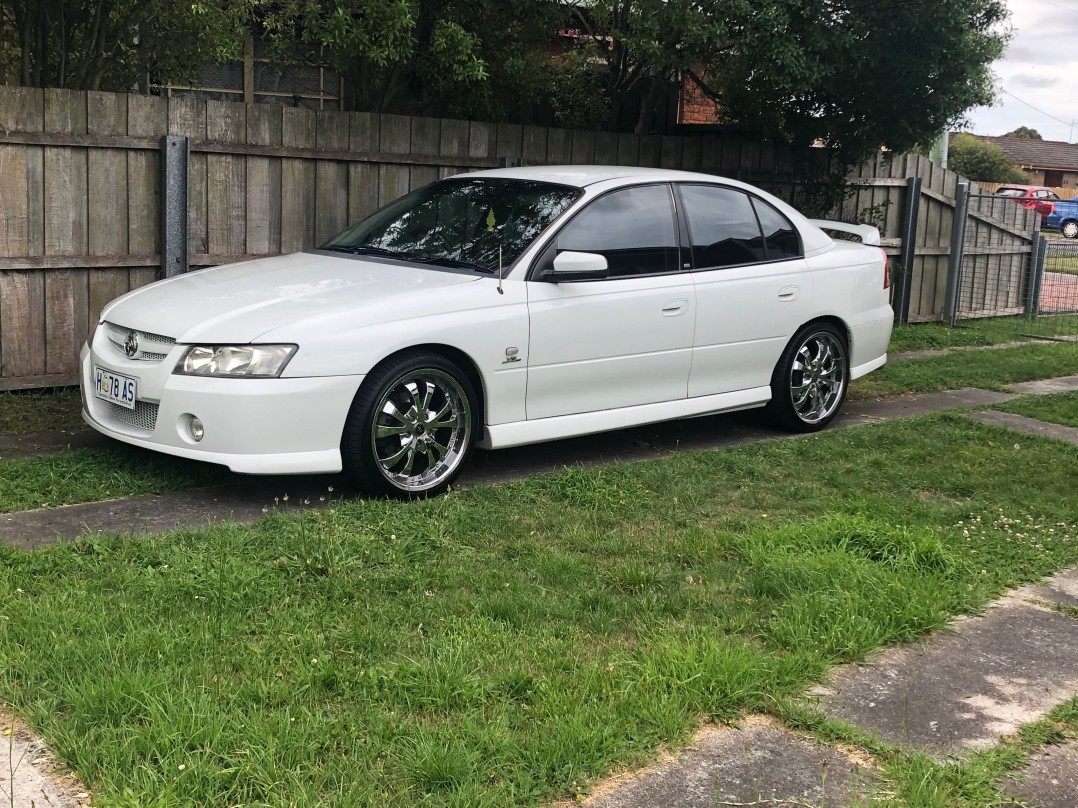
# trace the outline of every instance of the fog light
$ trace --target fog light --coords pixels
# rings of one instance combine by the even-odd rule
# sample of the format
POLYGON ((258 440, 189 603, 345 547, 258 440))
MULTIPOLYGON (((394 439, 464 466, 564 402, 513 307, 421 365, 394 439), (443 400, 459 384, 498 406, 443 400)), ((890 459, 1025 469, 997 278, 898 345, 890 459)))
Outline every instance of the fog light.
POLYGON ((192 416, 188 422, 187 427, 190 436, 196 443, 202 440, 204 436, 204 427, 200 419, 192 416))

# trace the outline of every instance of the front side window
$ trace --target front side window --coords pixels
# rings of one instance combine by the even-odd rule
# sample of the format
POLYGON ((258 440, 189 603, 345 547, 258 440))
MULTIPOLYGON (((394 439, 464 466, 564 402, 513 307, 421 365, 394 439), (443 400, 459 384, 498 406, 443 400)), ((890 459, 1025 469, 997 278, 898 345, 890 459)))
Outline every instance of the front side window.
POLYGON ((619 277, 676 272, 678 268, 678 249, 673 205, 669 187, 664 184, 623 189, 601 197, 589 205, 562 230, 556 241, 557 252, 574 251, 602 254, 606 256, 611 277, 619 277))
POLYGON ((680 188, 691 236, 694 264, 698 268, 716 268, 765 261, 764 239, 749 197, 743 192, 727 188, 703 185, 686 185, 680 188))
POLYGON ((439 181, 408 194, 353 226, 324 245, 323 249, 360 254, 380 255, 478 271, 495 272, 501 267, 509 267, 554 219, 567 209, 582 193, 580 189, 551 183, 503 178, 463 178, 439 181))

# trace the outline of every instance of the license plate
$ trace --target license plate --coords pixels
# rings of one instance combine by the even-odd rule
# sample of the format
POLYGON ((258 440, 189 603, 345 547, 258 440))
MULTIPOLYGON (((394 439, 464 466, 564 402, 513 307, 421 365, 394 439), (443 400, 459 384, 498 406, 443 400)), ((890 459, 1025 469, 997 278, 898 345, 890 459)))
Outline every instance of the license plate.
POLYGON ((138 379, 95 366, 95 393, 97 397, 129 409, 135 409, 138 379))

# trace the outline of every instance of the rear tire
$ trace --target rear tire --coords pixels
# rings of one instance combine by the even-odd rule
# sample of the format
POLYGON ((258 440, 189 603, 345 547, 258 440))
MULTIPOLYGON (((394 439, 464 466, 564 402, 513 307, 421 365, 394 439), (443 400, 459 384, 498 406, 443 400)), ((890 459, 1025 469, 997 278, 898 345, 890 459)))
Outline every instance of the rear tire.
POLYGON ((1078 220, 1067 220, 1061 224, 1061 232, 1064 237, 1070 239, 1078 239, 1078 220))
POLYGON ((772 397, 766 409, 779 426, 791 432, 813 432, 822 429, 833 420, 844 400, 849 380, 849 364, 846 340, 836 327, 827 323, 809 323, 797 332, 784 351, 773 373, 771 384, 772 397))
POLYGON ((367 494, 407 499, 428 497, 445 492, 463 467, 471 450, 475 428, 475 394, 466 374, 454 363, 440 355, 423 351, 404 352, 382 364, 369 374, 357 393, 347 418, 341 444, 342 458, 345 472, 356 487, 367 494))

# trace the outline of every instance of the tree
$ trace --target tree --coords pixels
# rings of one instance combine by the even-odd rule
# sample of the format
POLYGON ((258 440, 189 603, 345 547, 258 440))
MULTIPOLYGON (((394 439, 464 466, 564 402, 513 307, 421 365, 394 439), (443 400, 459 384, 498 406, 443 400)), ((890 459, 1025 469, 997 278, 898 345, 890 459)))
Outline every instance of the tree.
POLYGON ((417 114, 452 114, 498 120, 518 118, 522 100, 540 97, 550 89, 545 69, 545 51, 567 14, 561 6, 549 0, 280 0, 261 10, 261 21, 279 59, 329 65, 345 77, 356 109, 417 114))
POLYGON ((731 47, 708 57, 708 75, 716 77, 712 87, 732 118, 803 143, 821 140, 841 150, 853 162, 883 146, 902 153, 955 123, 969 107, 990 102, 995 93, 989 65, 1002 54, 1005 38, 997 28, 1006 18, 1006 7, 998 0, 770 0, 768 19, 779 21, 786 32, 780 44, 767 41, 774 35, 766 24, 751 24, 757 15, 750 14, 731 47))
POLYGON ((1043 140, 1043 138, 1038 131, 1032 128, 1024 126, 1020 126, 1012 131, 1005 134, 1004 137, 1011 137, 1043 140))
POLYGON ((1002 183, 1028 183, 1029 177, 1017 167, 997 145, 961 132, 951 139, 949 150, 948 167, 962 176, 975 181, 1002 183))
POLYGON ((192 77, 203 64, 237 55, 241 50, 250 0, 210 0, 184 3, 173 0, 0 0, 0 59, 7 55, 8 67, 23 86, 125 90, 150 74, 157 80, 180 80, 192 77))

